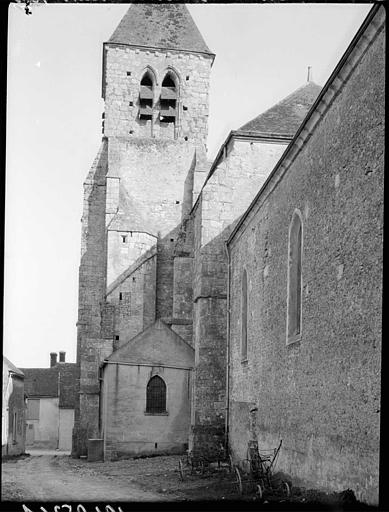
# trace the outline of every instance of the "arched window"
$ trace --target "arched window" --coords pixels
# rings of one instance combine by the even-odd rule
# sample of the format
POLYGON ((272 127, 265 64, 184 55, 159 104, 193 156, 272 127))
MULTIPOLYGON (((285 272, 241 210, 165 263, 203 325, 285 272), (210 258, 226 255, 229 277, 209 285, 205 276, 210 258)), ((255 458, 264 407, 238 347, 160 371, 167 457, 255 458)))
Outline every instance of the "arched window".
POLYGON ((241 358, 242 362, 247 360, 247 301, 248 303, 247 296, 247 273, 245 268, 242 274, 241 300, 241 358))
POLYGON ((149 120, 147 119, 152 119, 153 109, 153 102, 154 94, 153 90, 154 86, 153 78, 150 72, 146 71, 140 83, 139 102, 139 118, 149 120))
POLYGON ((165 123, 175 123, 177 116, 177 87, 176 82, 174 78, 170 72, 168 72, 165 77, 162 83, 161 93, 160 100, 160 122, 165 123))
POLYGON ((293 342, 296 336, 301 335, 301 320, 302 278, 302 221, 300 212, 296 210, 293 215, 289 229, 288 267, 287 320, 287 343, 293 342))
POLYGON ((158 376, 153 376, 149 381, 147 385, 146 396, 146 413, 162 413, 166 412, 166 385, 163 379, 158 376))

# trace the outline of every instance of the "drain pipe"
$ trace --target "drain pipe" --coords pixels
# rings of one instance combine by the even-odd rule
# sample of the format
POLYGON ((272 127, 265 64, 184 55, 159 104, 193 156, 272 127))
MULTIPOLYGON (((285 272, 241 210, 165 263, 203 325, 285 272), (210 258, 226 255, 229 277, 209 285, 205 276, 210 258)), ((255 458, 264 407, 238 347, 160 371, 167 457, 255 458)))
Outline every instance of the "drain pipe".
POLYGON ((226 453, 229 453, 229 397, 230 391, 229 387, 230 373, 230 271, 231 267, 230 254, 227 240, 224 240, 224 246, 226 251, 227 259, 227 317, 226 342, 227 340, 226 349, 226 357, 227 361, 226 370, 226 401, 225 432, 225 443, 226 453))

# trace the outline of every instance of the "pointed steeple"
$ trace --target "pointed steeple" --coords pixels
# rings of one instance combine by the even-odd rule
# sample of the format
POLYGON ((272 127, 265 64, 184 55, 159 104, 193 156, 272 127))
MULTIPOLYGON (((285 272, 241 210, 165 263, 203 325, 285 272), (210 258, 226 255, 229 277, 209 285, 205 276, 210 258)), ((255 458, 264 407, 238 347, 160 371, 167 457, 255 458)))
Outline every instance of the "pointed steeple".
POLYGON ((143 4, 132 4, 122 19, 108 42, 140 47, 177 50, 208 54, 213 55, 207 46, 191 16, 188 10, 184 4, 153 4, 145 3, 143 4))

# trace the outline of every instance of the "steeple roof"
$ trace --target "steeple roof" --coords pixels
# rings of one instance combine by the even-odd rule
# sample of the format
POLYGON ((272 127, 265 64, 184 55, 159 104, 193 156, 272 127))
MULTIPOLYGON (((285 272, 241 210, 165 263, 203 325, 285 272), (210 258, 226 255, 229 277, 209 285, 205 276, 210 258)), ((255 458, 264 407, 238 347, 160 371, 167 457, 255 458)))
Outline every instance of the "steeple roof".
POLYGON ((132 4, 122 19, 108 42, 151 48, 155 48, 181 50, 192 52, 198 52, 213 55, 207 46, 191 16, 188 10, 184 4, 153 4, 145 3, 143 4, 132 4))
POLYGON ((309 81, 272 107, 247 123, 242 126, 239 131, 268 133, 277 134, 289 134, 293 136, 297 130, 313 104, 321 90, 321 86, 309 81))

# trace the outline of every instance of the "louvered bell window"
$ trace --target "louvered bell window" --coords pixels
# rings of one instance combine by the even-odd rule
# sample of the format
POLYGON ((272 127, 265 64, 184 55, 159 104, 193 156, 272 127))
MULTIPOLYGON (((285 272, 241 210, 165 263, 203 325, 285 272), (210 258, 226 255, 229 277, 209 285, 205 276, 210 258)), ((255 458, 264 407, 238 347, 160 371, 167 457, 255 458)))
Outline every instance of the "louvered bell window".
POLYGON ((152 85, 141 85, 140 90, 140 99, 143 100, 148 100, 153 99, 153 90, 152 85))
POLYGON ((167 74, 164 79, 162 83, 161 93, 160 100, 160 121, 164 123, 175 123, 177 115, 177 110, 176 106, 177 98, 177 92, 175 83, 171 76, 167 74))
POLYGON ((166 413, 166 385, 163 379, 158 376, 153 376, 149 381, 147 385, 146 396, 146 413, 151 413, 155 414, 162 413, 166 413))
POLYGON ((153 98, 154 94, 153 89, 153 82, 150 75, 147 71, 141 81, 139 95, 139 118, 147 120, 148 119, 152 119, 153 111, 153 98))

